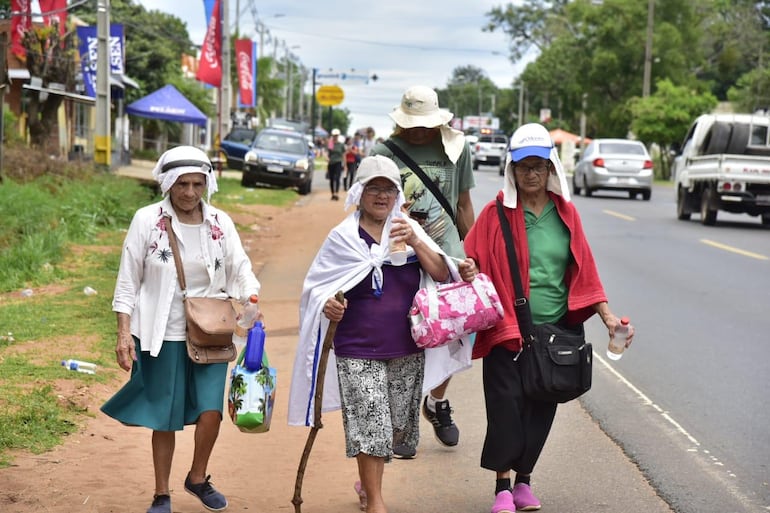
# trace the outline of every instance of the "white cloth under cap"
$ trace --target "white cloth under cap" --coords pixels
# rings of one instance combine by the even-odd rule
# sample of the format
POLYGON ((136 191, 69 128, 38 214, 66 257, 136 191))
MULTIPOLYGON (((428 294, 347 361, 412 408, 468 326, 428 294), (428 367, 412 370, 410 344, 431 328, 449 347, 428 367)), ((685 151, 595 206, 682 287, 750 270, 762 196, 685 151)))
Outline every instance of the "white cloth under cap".
POLYGON ((398 189, 398 195, 391 214, 398 215, 401 207, 406 201, 402 188, 399 168, 390 158, 380 155, 366 157, 362 159, 357 170, 357 180, 350 188, 346 197, 344 208, 346 210, 351 206, 359 206, 365 184, 377 177, 385 178, 392 182, 398 189))
POLYGON ((439 127, 445 152, 452 163, 456 163, 464 147, 465 141, 463 133, 448 126, 449 121, 453 118, 453 113, 445 109, 440 109, 437 94, 431 87, 417 85, 406 90, 402 97, 401 103, 393 109, 389 116, 400 128, 413 128, 417 127, 434 128, 439 127))
POLYGON ((213 171, 213 167, 209 158, 205 152, 193 146, 179 146, 164 152, 158 160, 152 172, 153 178, 159 183, 162 193, 165 197, 173 185, 181 175, 191 173, 201 173, 206 176, 207 188, 207 196, 206 201, 210 202, 210 198, 218 189, 216 175, 213 171))
POLYGON ((558 155, 558 151, 553 142, 547 129, 538 123, 528 123, 518 128, 511 137, 506 159, 503 190, 504 195, 503 204, 510 208, 517 208, 517 193, 513 167, 514 163, 527 157, 534 156, 549 160, 553 163, 555 174, 549 174, 545 189, 561 196, 567 201, 571 201, 570 193, 562 163, 558 155))

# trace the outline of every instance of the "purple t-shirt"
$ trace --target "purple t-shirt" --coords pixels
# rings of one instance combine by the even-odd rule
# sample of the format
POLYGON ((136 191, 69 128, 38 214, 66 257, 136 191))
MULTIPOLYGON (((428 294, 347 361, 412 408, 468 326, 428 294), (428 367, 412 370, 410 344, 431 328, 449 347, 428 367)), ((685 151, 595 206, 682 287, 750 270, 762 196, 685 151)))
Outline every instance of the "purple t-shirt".
MULTIPOLYGON (((359 283, 346 293, 348 306, 344 315, 337 328, 334 339, 334 350, 336 355, 341 357, 386 360, 405 356, 422 351, 416 345, 411 335, 408 314, 414 296, 419 288, 420 278, 420 265, 418 261, 410 259, 404 266, 382 265, 384 281, 380 296, 372 286, 372 278, 373 270, 359 283)), ((369 247, 375 242, 366 231, 359 227, 359 234, 369 247)))

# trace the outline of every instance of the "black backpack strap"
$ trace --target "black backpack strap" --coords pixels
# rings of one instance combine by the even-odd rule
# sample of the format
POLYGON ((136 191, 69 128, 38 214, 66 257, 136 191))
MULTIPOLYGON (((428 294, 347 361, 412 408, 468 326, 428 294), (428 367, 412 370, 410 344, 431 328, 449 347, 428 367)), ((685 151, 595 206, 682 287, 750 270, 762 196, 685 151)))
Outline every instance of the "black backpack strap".
POLYGON ((396 144, 390 140, 385 140, 384 145, 390 149, 396 157, 397 157, 416 174, 439 202, 450 217, 455 225, 457 224, 455 217, 454 210, 446 198, 439 189, 435 183, 431 180, 414 160, 396 144))

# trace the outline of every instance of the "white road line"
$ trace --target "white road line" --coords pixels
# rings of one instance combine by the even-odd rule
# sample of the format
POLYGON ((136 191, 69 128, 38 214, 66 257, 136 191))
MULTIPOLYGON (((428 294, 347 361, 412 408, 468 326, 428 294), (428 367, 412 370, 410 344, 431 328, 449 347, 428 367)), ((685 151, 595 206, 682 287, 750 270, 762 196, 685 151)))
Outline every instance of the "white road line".
MULTIPOLYGON (((708 469, 719 481, 723 483, 732 496, 749 510, 756 507, 756 503, 754 502, 736 487, 736 474, 730 470, 725 470, 723 463, 708 450, 702 447, 700 443, 678 422, 668 413, 655 403, 639 389, 629 381, 595 351, 593 351, 594 360, 598 360, 604 367, 622 383, 640 398, 644 405, 652 407, 664 420, 670 424, 693 445, 687 452, 702 453, 713 466, 708 469)), ((769 512, 770 507, 765 507, 769 512)))
POLYGON ((634 222, 636 219, 633 217, 610 210, 603 210, 604 213, 608 215, 628 221, 634 222))
POLYGON ((761 260, 766 260, 770 259, 766 256, 756 253, 744 250, 720 243, 706 239, 701 239, 700 242, 713 247, 745 256, 756 259, 761 260))

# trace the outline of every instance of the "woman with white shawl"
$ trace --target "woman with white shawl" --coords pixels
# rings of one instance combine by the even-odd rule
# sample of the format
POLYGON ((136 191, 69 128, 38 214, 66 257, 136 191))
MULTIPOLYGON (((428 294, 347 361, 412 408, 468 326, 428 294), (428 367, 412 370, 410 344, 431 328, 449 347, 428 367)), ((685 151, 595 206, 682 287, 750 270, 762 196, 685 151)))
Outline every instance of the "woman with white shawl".
POLYGON ((415 292, 430 278, 438 282, 461 278, 470 282, 478 270, 467 261, 460 262, 458 269, 416 222, 401 214, 400 207, 404 202, 399 169, 393 161, 383 155, 363 158, 358 171, 358 181, 349 189, 345 206, 359 207, 332 230, 316 256, 306 276, 300 306, 300 338, 294 365, 289 403, 289 424, 313 426, 314 397, 321 346, 330 322, 338 322, 334 338, 334 351, 329 357, 323 392, 323 412, 342 408, 347 457, 356 457, 361 480, 355 487, 361 501, 361 507, 370 513, 386 513, 381 491, 384 462, 391 460, 393 444, 407 440, 415 447, 419 436, 419 408, 423 393, 453 373, 470 367, 470 342, 462 339, 440 348, 424 351, 416 346, 411 336, 408 314, 415 292), (395 242, 407 243, 407 261, 401 265, 392 263, 389 245, 395 242), (333 296, 339 291, 345 292, 345 303, 338 302, 333 296))

